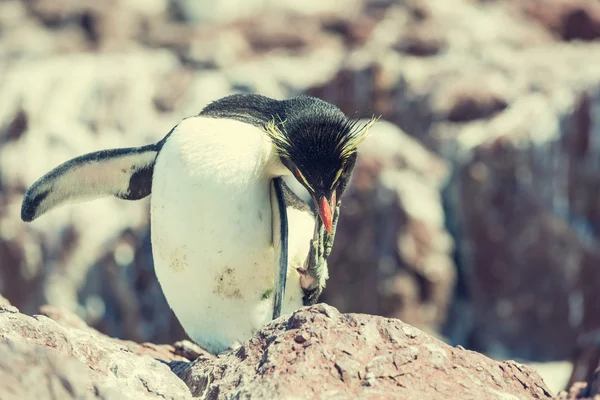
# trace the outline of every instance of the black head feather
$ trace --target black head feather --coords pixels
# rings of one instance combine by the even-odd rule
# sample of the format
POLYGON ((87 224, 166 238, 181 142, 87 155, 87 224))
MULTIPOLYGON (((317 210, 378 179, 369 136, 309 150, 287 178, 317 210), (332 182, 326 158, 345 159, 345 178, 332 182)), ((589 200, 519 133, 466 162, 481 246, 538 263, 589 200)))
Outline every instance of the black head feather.
POLYGON ((202 111, 199 115, 217 118, 231 118, 260 127, 268 133, 279 152, 282 163, 290 170, 312 195, 330 198, 333 191, 337 189, 337 199, 339 200, 350 176, 356 160, 356 149, 366 126, 357 124, 357 120, 347 118, 339 108, 318 98, 303 96, 281 101, 254 94, 236 94, 213 102, 202 111))
POLYGON ((283 101, 286 118, 278 123, 278 127, 281 133, 281 138, 273 137, 279 150, 283 163, 294 172, 296 167, 300 174, 300 180, 312 194, 329 196, 340 182, 341 175, 346 167, 353 167, 353 161, 355 151, 349 152, 344 151, 353 138, 356 122, 347 118, 336 106, 316 98, 305 96, 283 101), (302 176, 306 182, 302 182, 302 176))

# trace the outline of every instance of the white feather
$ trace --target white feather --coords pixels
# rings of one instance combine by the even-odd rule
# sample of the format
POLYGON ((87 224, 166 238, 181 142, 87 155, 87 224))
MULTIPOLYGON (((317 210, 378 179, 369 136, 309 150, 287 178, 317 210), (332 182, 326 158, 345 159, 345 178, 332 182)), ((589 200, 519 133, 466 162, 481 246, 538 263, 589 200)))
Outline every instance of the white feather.
MULTIPOLYGON (((157 158, 154 170, 151 205, 152 241, 156 273, 167 300, 190 337, 211 352, 218 353, 246 340, 272 318, 272 298, 276 260, 272 237, 270 182, 273 177, 290 173, 279 160, 267 135, 256 127, 233 120, 195 117, 182 121, 165 144, 157 158)), ((290 312, 302 306, 302 294, 296 269, 304 265, 314 230, 314 218, 309 214, 289 209, 289 261, 287 290, 282 312, 290 312)))

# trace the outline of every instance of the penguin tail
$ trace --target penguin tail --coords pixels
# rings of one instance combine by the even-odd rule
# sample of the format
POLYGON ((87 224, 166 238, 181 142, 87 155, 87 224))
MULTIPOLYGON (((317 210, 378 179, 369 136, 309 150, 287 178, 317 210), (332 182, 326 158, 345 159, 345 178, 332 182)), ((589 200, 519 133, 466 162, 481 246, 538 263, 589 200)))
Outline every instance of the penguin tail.
POLYGON ((162 141, 155 144, 136 148, 127 148, 107 150, 86 154, 63 163, 40 178, 26 192, 22 203, 21 216, 23 221, 30 222, 47 212, 63 204, 80 202, 103 197, 113 196, 127 200, 137 200, 148 196, 151 192, 153 171, 156 157, 163 143, 162 141))

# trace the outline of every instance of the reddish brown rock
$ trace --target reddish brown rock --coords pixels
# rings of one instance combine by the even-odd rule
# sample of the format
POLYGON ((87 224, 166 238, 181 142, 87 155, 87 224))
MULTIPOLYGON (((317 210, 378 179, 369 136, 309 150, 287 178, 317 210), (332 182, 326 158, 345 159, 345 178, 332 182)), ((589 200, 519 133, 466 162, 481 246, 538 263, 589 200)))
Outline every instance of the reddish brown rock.
POLYGON ((398 320, 357 314, 342 314, 328 305, 317 305, 281 318, 262 329, 249 341, 236 351, 225 356, 199 359, 188 365, 174 365, 176 373, 187 383, 194 395, 214 399, 237 398, 286 398, 303 399, 326 398, 353 398, 370 399, 393 398, 428 400, 444 398, 461 399, 547 399, 551 397, 539 376, 531 369, 512 361, 496 362, 476 353, 459 348, 454 348, 398 320))
POLYGON ((598 222, 597 150, 594 144, 597 139, 599 91, 597 84, 589 87, 586 93, 566 92, 559 102, 550 98, 520 103, 524 110, 512 109, 512 124, 506 112, 478 128, 470 128, 471 139, 479 134, 482 139, 462 160, 448 195, 449 204, 454 213, 462 273, 465 278, 462 295, 469 299, 455 310, 450 320, 448 335, 471 348, 501 357, 519 356, 528 359, 545 360, 570 359, 575 362, 572 380, 587 380, 598 362, 597 340, 600 321, 595 283, 599 278, 597 266, 600 261, 598 222), (530 123, 532 112, 547 123, 530 123))
MULTIPOLYGON (((423 142, 451 165, 452 177, 444 192, 445 221, 457 244, 458 285, 445 333, 451 340, 499 357, 519 357, 541 361, 580 357, 590 345, 583 338, 596 335, 599 322, 594 283, 600 280, 597 272, 599 223, 597 143, 600 70, 592 60, 600 60, 600 46, 597 42, 571 43, 558 42, 545 26, 535 23, 503 1, 468 2, 464 1, 429 1, 423 11, 414 6, 392 8, 361 53, 355 51, 330 82, 311 88, 310 92, 340 104, 348 113, 357 110, 364 115, 380 114, 423 142), (412 54, 400 45, 410 37, 408 27, 434 22, 444 40, 442 50, 428 54, 412 54), (458 15, 477 22, 472 24, 459 23, 458 15), (406 24, 393 24, 394 18, 402 19, 406 24)), ((369 271, 361 270, 347 292, 372 308, 376 302, 358 288, 374 283, 369 271)), ((363 225, 358 219, 344 229, 356 236, 363 225)), ((411 285, 403 281, 403 294, 415 293, 411 285)), ((590 1, 586 9, 591 10, 599 3, 590 1)), ((330 269, 342 268, 332 259, 330 269)), ((581 361, 593 366, 595 357, 581 361)), ((538 2, 552 7, 560 2, 538 2)), ((372 217, 365 209, 366 220, 372 217)))
POLYGON ((541 0, 520 0, 513 3, 518 8, 527 15, 539 22, 551 32, 561 39, 568 41, 577 40, 592 41, 600 38, 600 4, 595 0, 554 0, 549 2, 541 0))
MULTIPOLYGON (((10 0, 0 3, 0 71, 10 85, 0 88, 0 290, 16 306, 27 313, 34 313, 43 304, 50 303, 77 313, 90 325, 110 335, 142 342, 171 343, 186 337, 164 298, 153 271, 149 229, 148 199, 135 203, 105 199, 55 210, 30 224, 21 222, 19 209, 25 189, 46 172, 72 157, 100 149, 145 145, 162 138, 181 118, 196 114, 208 102, 240 90, 251 90, 275 97, 285 97, 293 90, 303 90, 306 85, 322 81, 342 56, 343 46, 335 32, 326 33, 321 17, 298 17, 278 11, 244 20, 204 27, 188 25, 173 13, 166 12, 167 1, 87 3, 75 0, 54 1, 36 0, 23 2, 10 0), (125 48, 127 52, 103 50, 125 48), (303 28, 290 31, 289 25, 303 28)), ((336 15, 346 21, 350 18, 346 12, 329 14, 329 22, 336 15)))
MULTIPOLYGON (((572 355, 594 371, 593 343, 583 340, 596 332, 596 307, 589 295, 597 276, 592 268, 600 219, 597 155, 597 86, 600 81, 597 0, 473 1, 469 0, 389 1, 337 2, 313 2, 309 12, 297 15, 307 4, 286 1, 288 13, 278 9, 236 21, 200 27, 185 23, 181 14, 160 9, 165 0, 137 2, 23 1, 0 1, 0 70, 7 83, 0 90, 0 290, 17 306, 30 314, 47 301, 76 312, 101 331, 130 340, 169 343, 185 337, 172 315, 152 272, 146 205, 105 200, 58 210, 27 226, 20 221, 18 208, 25 188, 46 171, 71 157, 100 148, 146 144, 161 137, 183 117, 195 114, 205 103, 234 91, 254 91, 280 98, 306 92, 334 102, 350 115, 381 115, 433 150, 431 169, 408 165, 366 154, 357 170, 357 184, 349 190, 330 267, 333 273, 325 299, 343 308, 399 316, 418 325, 437 327, 445 321, 453 323, 445 330, 454 342, 472 345, 494 355, 546 359, 572 355), (430 211, 442 208, 447 227, 414 213, 405 204, 416 193, 430 211), (443 241, 448 229, 457 241, 457 274, 447 264, 452 245, 443 241), (441 202, 440 159, 453 175, 441 202), (488 149, 505 136, 513 146, 506 155, 488 149), (445 314, 456 275, 458 288, 451 315, 445 314), (541 239, 532 241, 529 233, 541 231, 541 239), (489 172, 490 186, 479 182, 489 172), (101 51, 107 49, 128 49, 127 53, 101 51), (498 240, 501 231, 513 235, 498 240)), ((410 152, 396 148, 400 160, 410 152)), ((182 354, 197 354, 183 347, 182 354)))
POLYGON ((260 398, 402 398, 423 400, 443 398, 477 399, 490 398, 546 399, 550 397, 544 383, 532 369, 512 361, 498 362, 460 347, 454 348, 399 320, 356 314, 340 314, 335 308, 322 304, 302 309, 272 322, 234 352, 218 357, 195 350, 193 344, 177 344, 173 346, 133 343, 110 338, 88 327, 73 314, 53 307, 45 307, 44 312, 56 320, 39 315, 31 317, 21 314, 13 306, 0 306, 0 398, 9 400, 24 399, 160 399, 183 400, 193 396, 218 399, 245 397, 260 398), (173 353, 184 349, 198 359, 192 363, 173 353))
POLYGON ((600 399, 600 366, 595 369, 587 381, 576 381, 569 385, 568 390, 560 392, 555 398, 555 400, 596 400, 600 399))
POLYGON ((532 359, 570 358, 577 348, 577 343, 584 333, 597 328, 600 323, 600 311, 595 287, 587 283, 594 281, 600 258, 598 247, 590 246, 587 238, 553 209, 544 197, 540 187, 552 185, 553 179, 548 175, 548 183, 544 184, 541 176, 533 176, 532 184, 523 181, 519 172, 528 169, 535 174, 535 159, 524 157, 523 149, 513 145, 508 138, 479 148, 471 161, 460 170, 460 211, 464 252, 469 256, 464 266, 468 279, 467 283, 472 302, 474 335, 469 346, 481 350, 496 346, 498 351, 510 351, 532 359))
POLYGON ((158 82, 176 65, 175 57, 164 53, 144 52, 134 55, 105 55, 84 54, 39 59, 33 63, 7 62, 1 66, 4 75, 14 84, 0 103, 3 116, 7 116, 8 124, 0 120, 0 127, 8 129, 0 137, 0 290, 15 306, 27 313, 34 313, 42 304, 49 303, 76 312, 90 324, 111 335, 140 341, 171 342, 185 337, 163 296, 153 271, 148 228, 148 201, 126 202, 109 199, 64 207, 28 224, 20 220, 20 205, 25 188, 49 170, 70 158, 92 151, 107 148, 134 146, 152 142, 168 131, 173 122, 162 119, 162 113, 155 109, 152 98, 159 88, 158 82), (30 73, 38 77, 36 88, 42 91, 55 87, 61 88, 44 97, 26 87, 30 73), (88 108, 100 92, 104 100, 88 108), (64 74, 65 68, 80 79, 72 79, 64 74), (76 123, 72 112, 83 117, 76 123), (32 118, 45 122, 40 124, 32 123, 32 118), (77 110, 62 106, 67 104, 74 105, 77 110))
POLYGON ((441 203, 441 190, 449 170, 444 162, 392 124, 381 121, 372 128, 369 138, 362 145, 352 182, 345 193, 336 241, 329 263, 330 277, 322 299, 344 311, 384 315, 397 318, 420 327, 439 328, 444 322, 454 289, 455 269, 452 258, 453 247, 451 238, 444 226, 444 213, 441 203))
POLYGON ((0 306, 0 399, 96 399, 161 399, 182 400, 191 398, 189 391, 179 379, 171 373, 165 362, 185 359, 174 354, 172 347, 119 341, 109 338, 88 327, 73 315, 54 308, 45 310, 49 315, 53 315, 59 322, 41 315, 31 317, 20 313, 16 308, 9 306, 0 306))
POLYGON ((0 342, 0 397, 4 400, 14 400, 93 399, 112 399, 117 397, 110 397, 91 382, 82 364, 66 357, 60 357, 48 350, 40 347, 36 348, 20 343, 0 342))

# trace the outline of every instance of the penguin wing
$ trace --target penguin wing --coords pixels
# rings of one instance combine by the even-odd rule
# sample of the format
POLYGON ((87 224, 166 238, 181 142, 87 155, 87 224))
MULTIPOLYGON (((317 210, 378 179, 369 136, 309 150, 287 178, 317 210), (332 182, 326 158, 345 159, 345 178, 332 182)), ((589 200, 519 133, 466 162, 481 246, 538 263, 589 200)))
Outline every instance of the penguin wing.
POLYGON ((64 204, 90 200, 111 195, 126 200, 137 200, 148 196, 151 192, 153 170, 156 157, 165 140, 143 147, 106 150, 86 154, 63 163, 40 178, 26 191, 21 208, 21 217, 23 221, 30 222, 52 209, 64 204))
POLYGON ((277 256, 274 271, 274 298, 272 318, 275 319, 280 316, 284 298, 287 281, 288 255, 288 225, 287 210, 284 193, 285 183, 281 177, 277 177, 272 180, 271 189, 272 225, 272 238, 277 256))
MULTIPOLYGON (((313 238, 316 233, 316 221, 317 215, 313 209, 290 189, 282 178, 274 178, 272 186, 271 198, 273 218, 273 241, 277 257, 275 265, 275 284, 273 318, 277 318, 280 313, 285 293, 288 269, 293 267, 303 269, 310 265, 311 247, 313 238), (303 260, 299 265, 298 260, 303 260)), ((305 289, 301 286, 303 293, 303 301, 306 305, 306 299, 310 297, 316 300, 322 289, 318 291, 305 289)), ((294 285, 299 283, 294 281, 294 285)))

